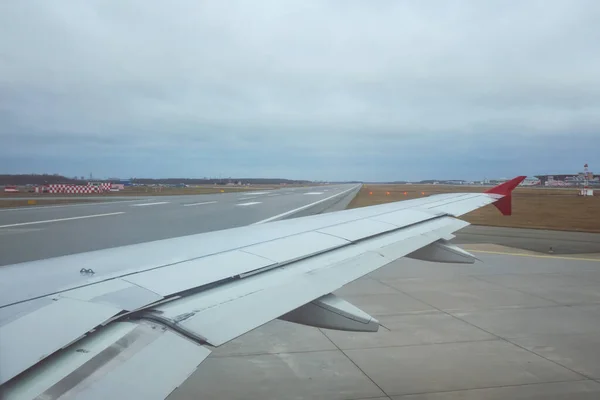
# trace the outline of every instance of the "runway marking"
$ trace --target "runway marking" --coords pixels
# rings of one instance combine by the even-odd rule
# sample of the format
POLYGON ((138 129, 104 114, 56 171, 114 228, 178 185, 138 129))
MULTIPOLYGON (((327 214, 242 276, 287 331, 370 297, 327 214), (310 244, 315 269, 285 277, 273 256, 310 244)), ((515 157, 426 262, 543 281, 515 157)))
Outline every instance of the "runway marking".
MULTIPOLYGON (((0 209, 0 212, 14 211, 33 210, 37 210, 54 208, 73 207, 82 206, 105 205, 115 204, 122 203, 140 201, 140 199, 135 199, 133 200, 111 201, 110 200, 104 201, 79 203, 56 205, 50 205, 28 206, 0 209)), ((33 199, 42 202, 45 200, 37 199, 33 199)))
POLYGON ((270 192, 253 192, 249 193, 245 193, 245 195, 260 195, 267 194, 270 192))
POLYGON ((320 195, 324 193, 325 192, 308 192, 303 195, 320 195))
POLYGON ((474 250, 470 250, 466 248, 464 249, 471 252, 492 254, 505 255, 518 256, 525 257, 542 258, 559 259, 570 260, 587 261, 600 262, 600 259, 586 258, 571 257, 565 256, 560 256, 540 255, 520 253, 504 252, 494 251, 474 250))
POLYGON ((148 203, 134 204, 130 206, 134 207, 138 207, 149 206, 156 205, 167 204, 171 202, 155 202, 153 203, 148 203))
POLYGON ((83 216, 63 218, 59 219, 46 220, 29 222, 20 223, 5 225, 0 225, 0 228, 12 227, 17 226, 21 226, 39 224, 47 223, 64 221, 82 219, 101 217, 115 215, 123 214, 126 212, 115 212, 113 213, 99 214, 83 216))
POLYGON ((349 192, 356 189, 359 186, 355 186, 347 190, 328 197, 309 204, 289 211, 282 213, 260 221, 253 223, 253 224, 260 224, 269 222, 277 219, 294 213, 331 199, 349 192))
POLYGON ((249 200, 257 198, 257 196, 253 196, 255 197, 246 197, 238 199, 241 201, 248 200, 249 200))
POLYGON ((261 204, 263 202, 250 202, 246 203, 242 203, 236 204, 238 206, 248 206, 257 204, 261 204))
POLYGON ((271 195, 267 195, 267 197, 272 197, 279 196, 282 194, 269 194, 271 195))
POLYGON ((199 205, 212 204, 217 203, 217 201, 210 201, 208 202, 204 202, 188 204, 184 204, 183 206, 195 206, 199 205))

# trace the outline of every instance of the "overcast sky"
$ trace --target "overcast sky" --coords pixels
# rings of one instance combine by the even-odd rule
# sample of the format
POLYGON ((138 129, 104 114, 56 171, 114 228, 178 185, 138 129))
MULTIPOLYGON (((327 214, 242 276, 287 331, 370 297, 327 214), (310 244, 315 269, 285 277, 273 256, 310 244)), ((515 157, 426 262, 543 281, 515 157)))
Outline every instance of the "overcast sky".
POLYGON ((585 161, 596 171, 600 165, 600 1, 549 0, 391 1, 233 1, 17 0, 0 2, 0 173, 46 173, 130 177, 195 177, 212 176, 275 177, 333 180, 476 179, 580 171, 585 161))

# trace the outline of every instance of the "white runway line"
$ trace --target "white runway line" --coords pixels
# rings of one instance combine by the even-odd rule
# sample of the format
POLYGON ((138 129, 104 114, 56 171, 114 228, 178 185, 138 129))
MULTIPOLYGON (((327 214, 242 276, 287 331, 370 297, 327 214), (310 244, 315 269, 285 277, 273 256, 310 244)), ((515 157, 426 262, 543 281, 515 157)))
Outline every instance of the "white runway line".
POLYGON ((261 195, 269 193, 270 192, 253 192, 249 193, 245 193, 245 195, 261 195))
POLYGON ((43 205, 43 200, 33 198, 32 200, 39 200, 42 204, 38 203, 38 206, 25 206, 16 208, 12 208, 0 209, 0 212, 14 211, 33 210, 39 210, 55 208, 73 207, 82 206, 105 205, 115 204, 122 203, 140 201, 140 199, 129 200, 117 201, 102 201, 86 203, 78 203, 58 205, 43 205))
POLYGON ((241 198, 238 200, 242 201, 249 200, 257 198, 257 196, 253 196, 255 197, 247 197, 241 198))
POLYGON ((257 204, 261 204, 263 202, 250 202, 246 203, 242 203, 236 204, 238 206, 248 206, 257 204))
POLYGON ((133 207, 151 206, 154 205, 167 204, 171 202, 156 202, 154 203, 148 203, 136 204, 130 205, 133 207))
POLYGON ((271 195, 267 195, 267 197, 272 197, 279 196, 282 194, 269 194, 271 195))
POLYGON ((320 195, 324 193, 322 192, 308 192, 303 195, 320 195))
POLYGON ((217 201, 210 201, 208 202, 204 202, 188 204, 184 204, 183 206, 195 206, 199 205, 212 204, 217 203, 217 201))
POLYGON ((115 215, 123 214, 126 212, 116 212, 112 213, 101 214, 82 216, 65 218, 48 220, 37 221, 20 223, 5 225, 0 225, 0 228, 29 225, 56 222, 72 220, 92 218, 108 216, 115 215))
POLYGON ((308 208, 312 206, 326 201, 354 190, 358 187, 356 186, 347 190, 328 197, 298 208, 285 212, 263 220, 253 223, 254 224, 260 224, 272 221, 280 218, 308 208))

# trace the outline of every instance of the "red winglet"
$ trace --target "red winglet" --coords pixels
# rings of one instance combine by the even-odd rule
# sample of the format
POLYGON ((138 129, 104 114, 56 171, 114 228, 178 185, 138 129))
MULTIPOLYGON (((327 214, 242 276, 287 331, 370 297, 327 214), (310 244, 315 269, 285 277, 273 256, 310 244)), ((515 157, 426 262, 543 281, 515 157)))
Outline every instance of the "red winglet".
POLYGON ((485 193, 503 195, 504 197, 493 203, 500 211, 504 215, 512 215, 512 198, 511 194, 514 189, 527 177, 525 176, 519 176, 509 181, 505 182, 485 191, 485 193))

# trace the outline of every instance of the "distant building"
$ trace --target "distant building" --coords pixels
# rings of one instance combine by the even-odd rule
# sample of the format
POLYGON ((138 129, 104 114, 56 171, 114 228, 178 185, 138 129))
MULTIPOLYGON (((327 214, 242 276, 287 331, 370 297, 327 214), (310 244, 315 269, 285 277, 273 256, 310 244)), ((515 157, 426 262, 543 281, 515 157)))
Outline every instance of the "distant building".
POLYGON ((542 184, 540 179, 528 177, 524 179, 519 186, 528 186, 526 187, 535 186, 541 186, 542 184))
MULTIPOLYGON (((584 174, 585 173, 581 172, 577 174, 565 174, 543 175, 536 175, 535 177, 540 180, 541 186, 564 186, 568 187, 570 186, 575 187, 583 185, 585 180, 584 174)), ((589 186, 600 186, 600 175, 595 175, 590 172, 588 178, 589 186)))

